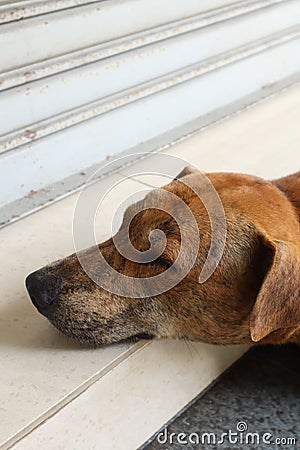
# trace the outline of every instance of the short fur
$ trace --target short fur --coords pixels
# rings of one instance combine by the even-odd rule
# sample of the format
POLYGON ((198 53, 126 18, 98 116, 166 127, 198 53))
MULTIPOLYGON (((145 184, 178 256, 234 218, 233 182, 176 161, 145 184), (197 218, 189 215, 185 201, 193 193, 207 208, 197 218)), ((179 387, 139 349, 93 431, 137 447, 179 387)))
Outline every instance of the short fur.
MULTIPOLYGON (((107 344, 135 336, 196 340, 217 344, 239 344, 300 342, 300 172, 272 182, 254 176, 228 173, 212 173, 207 175, 220 196, 225 211, 227 224, 227 238, 224 254, 219 265, 211 277, 203 284, 199 284, 199 275, 210 246, 210 223, 206 210, 193 191, 182 182, 197 183, 201 175, 187 167, 176 179, 163 188, 182 198, 192 211, 197 221, 201 235, 201 244, 196 262, 187 276, 172 289, 160 295, 147 298, 124 298, 110 293, 96 285, 82 269, 75 254, 45 267, 34 273, 34 277, 51 298, 51 303, 46 309, 40 305, 27 280, 29 293, 38 309, 62 332, 80 341, 96 345, 107 344)), ((150 277, 162 272, 175 261, 180 245, 179 229, 170 216, 160 210, 150 209, 140 213, 134 218, 130 228, 130 237, 133 244, 139 250, 147 249, 149 232, 159 227, 166 233, 168 244, 163 256, 152 263, 140 264, 127 260, 118 253, 111 238, 98 246, 106 259, 116 270, 129 276, 140 277, 150 277)))

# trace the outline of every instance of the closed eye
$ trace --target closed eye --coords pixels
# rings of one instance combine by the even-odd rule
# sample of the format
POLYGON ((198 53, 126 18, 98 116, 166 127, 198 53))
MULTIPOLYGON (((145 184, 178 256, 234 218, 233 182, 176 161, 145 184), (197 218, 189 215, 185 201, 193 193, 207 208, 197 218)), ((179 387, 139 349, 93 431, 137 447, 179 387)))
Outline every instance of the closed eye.
POLYGON ((173 263, 169 260, 163 256, 162 256, 157 259, 159 260, 157 260, 160 265, 165 269, 167 269, 171 267, 173 263))

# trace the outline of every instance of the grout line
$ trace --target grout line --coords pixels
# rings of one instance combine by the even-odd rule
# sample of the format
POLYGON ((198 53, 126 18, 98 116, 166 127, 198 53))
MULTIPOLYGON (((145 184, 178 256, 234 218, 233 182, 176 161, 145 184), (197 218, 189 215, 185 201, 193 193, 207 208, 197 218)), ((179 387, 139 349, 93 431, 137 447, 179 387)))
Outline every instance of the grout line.
POLYGON ((134 344, 119 356, 98 372, 86 380, 79 386, 70 392, 53 406, 47 410, 37 418, 30 423, 7 440, 0 446, 1 450, 8 450, 19 441, 42 425, 62 410, 66 406, 85 392, 92 386, 118 366, 129 357, 141 351, 152 343, 151 341, 144 341, 142 340, 135 344, 134 344))

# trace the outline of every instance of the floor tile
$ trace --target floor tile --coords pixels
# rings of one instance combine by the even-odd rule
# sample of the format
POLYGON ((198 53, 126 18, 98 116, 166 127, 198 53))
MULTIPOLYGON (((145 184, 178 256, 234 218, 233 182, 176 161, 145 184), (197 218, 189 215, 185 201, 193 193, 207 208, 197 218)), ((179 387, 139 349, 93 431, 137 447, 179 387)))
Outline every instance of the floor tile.
MULTIPOLYGON (((2 368, 0 378, 0 444, 27 427, 32 427, 35 422, 57 408, 60 403, 67 402, 77 389, 82 390, 85 384, 89 385, 91 379, 99 377, 105 368, 131 351, 129 344, 116 345, 96 350, 84 347, 72 341, 55 330, 44 317, 37 313, 24 289, 24 278, 30 272, 50 262, 73 252, 72 227, 73 211, 77 194, 61 201, 1 230, 0 235, 1 294, 0 299, 0 348, 2 368)), ((99 240, 106 238, 110 233, 110 219, 116 205, 131 193, 142 188, 141 184, 126 180, 122 184, 117 186, 109 200, 105 204, 106 216, 102 220, 99 235, 99 240)), ((119 176, 114 176, 98 184, 94 187, 102 192, 119 180, 119 176)))
POLYGON ((14 446, 14 450, 30 450, 43 447, 48 450, 66 449, 79 450, 85 449, 94 450, 102 449, 111 450, 133 450, 143 443, 146 437, 151 436, 156 429, 199 392, 203 389, 245 351, 245 348, 233 347, 219 347, 196 343, 188 344, 182 341, 156 341, 132 355, 76 399, 66 406, 60 412, 27 436, 14 446))

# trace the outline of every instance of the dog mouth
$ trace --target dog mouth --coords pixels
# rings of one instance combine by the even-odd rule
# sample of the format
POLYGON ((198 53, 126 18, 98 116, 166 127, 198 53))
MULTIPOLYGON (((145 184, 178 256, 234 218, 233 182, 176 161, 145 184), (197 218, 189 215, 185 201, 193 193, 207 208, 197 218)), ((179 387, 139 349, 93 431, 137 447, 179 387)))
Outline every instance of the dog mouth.
POLYGON ((114 335, 105 334, 100 333, 100 336, 97 331, 101 330, 101 326, 93 328, 77 328, 73 326, 70 326, 70 322, 66 321, 57 320, 57 316, 55 314, 52 316, 47 318, 51 324, 53 326, 60 332, 64 335, 80 343, 94 348, 103 347, 113 344, 134 344, 141 340, 150 341, 155 339, 155 334, 142 332, 125 336, 120 333, 120 336, 114 335))
POLYGON ((131 336, 124 340, 127 341, 133 341, 135 342, 139 340, 152 340, 156 337, 154 335, 146 333, 138 333, 138 334, 131 336))

